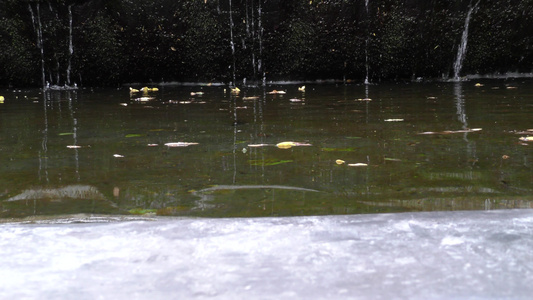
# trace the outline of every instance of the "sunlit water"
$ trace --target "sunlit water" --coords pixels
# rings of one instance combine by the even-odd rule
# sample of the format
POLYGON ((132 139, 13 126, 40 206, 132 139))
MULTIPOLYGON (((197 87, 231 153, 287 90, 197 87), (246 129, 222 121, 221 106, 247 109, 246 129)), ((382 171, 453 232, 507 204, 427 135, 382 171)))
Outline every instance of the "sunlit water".
POLYGON ((76 213, 141 214, 230 217, 243 216, 282 216, 444 210, 518 208, 533 207, 532 142, 521 141, 533 127, 533 81, 529 80, 482 80, 483 86, 475 86, 475 82, 356 85, 307 85, 305 92, 298 91, 297 85, 282 85, 265 88, 245 88, 236 96, 221 86, 160 87, 156 92, 130 94, 129 89, 61 91, 0 91, 6 100, 0 107, 1 217, 14 217, 76 213), (279 149, 276 144, 289 141, 310 145, 279 149), (192 143, 186 147, 168 147, 164 143, 192 143), (287 91, 284 95, 267 94, 273 89, 287 91), (205 94, 190 96, 191 91, 205 94))

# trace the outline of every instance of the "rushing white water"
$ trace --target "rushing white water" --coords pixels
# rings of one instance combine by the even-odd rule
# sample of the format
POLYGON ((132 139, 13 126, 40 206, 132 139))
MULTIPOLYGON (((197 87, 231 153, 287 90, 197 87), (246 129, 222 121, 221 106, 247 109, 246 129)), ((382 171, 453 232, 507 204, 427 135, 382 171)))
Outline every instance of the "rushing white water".
POLYGON ((457 82, 460 78, 460 74, 466 54, 468 38, 468 33, 469 25, 472 13, 478 7, 479 0, 475 5, 471 6, 467 14, 461 40, 458 49, 456 59, 454 63, 454 74, 453 79, 457 82))
POLYGON ((35 219, 34 224, 3 224, 0 231, 1 299, 235 299, 531 299, 533 274, 532 237, 533 210, 511 210, 413 213, 280 218, 198 219, 160 218, 153 221, 132 219, 128 222, 115 222, 132 217, 106 216, 73 216, 41 221, 35 219))

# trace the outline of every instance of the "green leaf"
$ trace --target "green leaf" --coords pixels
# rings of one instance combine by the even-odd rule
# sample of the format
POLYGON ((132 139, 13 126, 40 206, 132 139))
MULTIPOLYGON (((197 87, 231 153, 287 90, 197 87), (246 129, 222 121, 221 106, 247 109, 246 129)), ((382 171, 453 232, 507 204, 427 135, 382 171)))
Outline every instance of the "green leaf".
POLYGON ((352 152, 358 150, 355 148, 321 148, 322 151, 331 152, 352 152))
POLYGON ((255 166, 270 166, 293 162, 293 160, 279 160, 268 159, 264 160, 249 160, 250 165, 255 166))
POLYGON ((131 214, 138 215, 142 215, 151 213, 155 213, 158 211, 155 209, 149 209, 133 208, 135 209, 130 209, 128 212, 131 214))

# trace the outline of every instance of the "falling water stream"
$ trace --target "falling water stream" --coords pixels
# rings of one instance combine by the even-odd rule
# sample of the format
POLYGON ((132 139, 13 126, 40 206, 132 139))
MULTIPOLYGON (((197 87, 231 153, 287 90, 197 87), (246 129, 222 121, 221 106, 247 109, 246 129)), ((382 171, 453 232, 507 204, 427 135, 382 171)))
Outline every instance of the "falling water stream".
POLYGON ((69 42, 68 61, 67 72, 66 76, 67 76, 66 84, 68 87, 71 83, 70 77, 71 69, 71 61, 73 53, 72 31, 72 5, 68 5, 69 29, 69 42))
POLYGON ((457 51, 457 55, 454 64, 454 71, 453 80, 457 81, 460 80, 460 73, 462 68, 466 53, 467 49, 468 35, 469 25, 472 14, 479 4, 479 0, 475 5, 471 5, 465 19, 465 23, 464 28, 459 46, 457 51))
POLYGON ((46 88, 45 71, 44 50, 42 32, 42 26, 40 12, 40 7, 39 3, 36 3, 36 10, 37 18, 35 18, 33 10, 31 3, 28 3, 28 6, 32 20, 32 24, 34 29, 36 33, 36 41, 37 46, 40 51, 41 63, 41 75, 42 89, 46 88))
MULTIPOLYGON (((366 75, 364 83, 367 84, 369 84, 369 59, 368 52, 369 42, 369 38, 370 32, 367 32, 367 36, 365 42, 365 63, 366 75)), ((369 0, 365 0, 365 6, 367 17, 368 19, 369 17, 369 9, 368 11, 369 0)))
POLYGON ((230 43, 232 54, 232 85, 236 85, 236 63, 235 50, 234 37, 233 30, 234 28, 232 6, 232 2, 233 1, 229 0, 229 8, 230 28, 230 43))

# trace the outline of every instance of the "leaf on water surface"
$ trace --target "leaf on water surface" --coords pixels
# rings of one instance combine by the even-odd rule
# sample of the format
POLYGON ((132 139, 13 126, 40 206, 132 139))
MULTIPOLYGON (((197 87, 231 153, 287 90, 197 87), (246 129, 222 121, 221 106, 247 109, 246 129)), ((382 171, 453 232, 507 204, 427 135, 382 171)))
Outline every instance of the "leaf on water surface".
POLYGON ((124 156, 119 154, 113 154, 113 157, 118 158, 124 158, 124 156))
POLYGON ((336 162, 336 164, 340 165, 345 164, 345 161, 340 159, 338 159, 334 162, 336 162))
POLYGON ((155 147, 159 145, 160 144, 151 143, 153 144, 147 144, 148 147, 155 147))
POLYGON ((160 90, 158 88, 154 88, 144 87, 139 90, 145 93, 150 92, 155 92, 160 90))
POLYGON ((304 100, 295 98, 291 99, 288 101, 296 103, 301 102, 305 101, 304 100))
POLYGON ((138 97, 140 98, 136 98, 133 100, 140 102, 146 102, 152 100, 156 99, 154 98, 156 97, 138 97))
POLYGON ((348 166, 353 167, 357 167, 368 166, 368 164, 364 163, 356 163, 352 164, 348 164, 348 166))
POLYGON ((198 145, 198 143, 192 142, 172 142, 170 143, 166 143, 163 145, 170 147, 187 147, 191 145, 198 145))
POLYGON ((269 94, 286 94, 286 92, 284 91, 273 90, 269 92, 267 93, 269 94))
POLYGON ((356 148, 321 148, 322 151, 331 152, 351 152, 356 151, 356 148))
POLYGON ((399 162, 403 160, 395 158, 390 158, 386 157, 383 159, 386 161, 394 161, 399 162))
POLYGON ((250 165, 255 166, 272 166, 281 164, 290 163, 294 161, 292 160, 278 160, 270 159, 266 159, 264 160, 249 160, 250 165))
POLYGON ((59 133, 59 136, 63 136, 74 135, 74 133, 73 132, 69 132, 67 133, 59 133))
POLYGON ((356 99, 356 101, 368 101, 366 102, 371 101, 373 100, 370 98, 358 98, 360 99, 356 99))
POLYGON ((280 149, 287 149, 298 146, 312 146, 312 144, 287 141, 289 142, 281 142, 275 145, 280 149))
POLYGON ((466 133, 477 132, 482 130, 482 128, 474 128, 472 129, 467 129, 454 131, 450 131, 432 132, 425 132, 417 133, 420 135, 432 135, 447 134, 462 133, 466 133))
POLYGON ((383 121, 388 122, 402 122, 405 120, 403 119, 386 119, 383 121))
POLYGON ((248 144, 248 147, 253 147, 251 148, 260 147, 273 146, 275 145, 269 144, 248 144))
POLYGON ((119 103, 119 105, 123 106, 127 106, 129 104, 125 103, 119 103))
POLYGON ((249 96, 247 97, 243 97, 243 100, 255 100, 260 98, 257 96, 249 96))
POLYGON ((140 137, 143 135, 139 134, 128 134, 124 136, 127 138, 138 137, 140 137))
POLYGON ((199 96, 204 95, 204 92, 200 92, 202 91, 198 92, 191 92, 190 95, 193 96, 199 96))
POLYGON ((533 136, 527 136, 525 137, 520 137, 519 139, 520 141, 529 142, 533 142, 533 136))
POLYGON ((70 149, 76 149, 83 148, 81 146, 77 145, 67 145, 66 147, 70 149))

